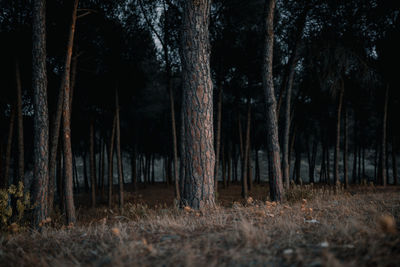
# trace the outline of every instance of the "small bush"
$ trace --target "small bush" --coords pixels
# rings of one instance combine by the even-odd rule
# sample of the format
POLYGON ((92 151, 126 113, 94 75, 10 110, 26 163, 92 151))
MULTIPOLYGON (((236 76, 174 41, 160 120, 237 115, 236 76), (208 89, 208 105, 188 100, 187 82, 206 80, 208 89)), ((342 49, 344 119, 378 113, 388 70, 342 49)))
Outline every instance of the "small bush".
POLYGON ((12 185, 6 189, 0 189, 0 218, 1 222, 0 226, 0 230, 6 230, 12 225, 14 226, 13 229, 15 229, 15 226, 24 226, 28 224, 30 216, 29 215, 30 211, 33 209, 30 203, 30 196, 29 192, 24 194, 24 186, 22 182, 18 182, 18 186, 12 185))

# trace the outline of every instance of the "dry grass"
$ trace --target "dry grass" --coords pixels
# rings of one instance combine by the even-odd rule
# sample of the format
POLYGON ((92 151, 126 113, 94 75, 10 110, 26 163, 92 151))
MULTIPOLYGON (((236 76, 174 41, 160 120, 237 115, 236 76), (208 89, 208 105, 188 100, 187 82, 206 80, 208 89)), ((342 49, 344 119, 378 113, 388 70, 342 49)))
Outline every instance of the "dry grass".
MULTIPOLYGON (((258 196, 266 187, 254 188, 252 198, 256 200, 246 203, 234 202, 238 189, 234 187, 229 193, 222 190, 221 199, 224 206, 210 211, 195 211, 188 209, 180 210, 165 206, 155 200, 150 208, 143 204, 144 200, 126 206, 122 214, 102 208, 94 210, 80 210, 80 223, 71 229, 61 227, 55 222, 40 233, 32 231, 13 234, 2 234, 0 242, 0 266, 68 266, 72 265, 95 266, 160 266, 195 266, 207 264, 209 266, 261 266, 269 265, 280 266, 298 265, 311 266, 354 266, 358 265, 377 266, 397 266, 400 262, 400 236, 399 232, 400 212, 400 193, 398 189, 357 188, 339 195, 324 192, 322 188, 313 191, 311 200, 294 201, 282 204, 271 203, 258 196)), ((144 196, 146 191, 140 191, 144 196)))

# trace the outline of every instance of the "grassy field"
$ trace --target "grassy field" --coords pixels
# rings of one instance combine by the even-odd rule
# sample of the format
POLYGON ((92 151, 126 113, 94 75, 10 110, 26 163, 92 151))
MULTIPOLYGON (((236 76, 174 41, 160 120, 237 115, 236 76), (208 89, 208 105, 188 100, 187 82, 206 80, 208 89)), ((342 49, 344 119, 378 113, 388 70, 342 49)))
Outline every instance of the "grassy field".
MULTIPOLYGON (((13 233, 2 233, 0 240, 0 266, 69 266, 73 265, 92 266, 190 266, 310 266, 400 266, 400 236, 399 232, 400 212, 400 190, 396 188, 357 187, 335 193, 325 188, 299 187, 291 191, 289 201, 281 204, 272 203, 267 200, 267 187, 262 185, 253 188, 252 197, 246 201, 240 201, 240 186, 234 185, 227 189, 220 189, 220 206, 213 210, 205 211, 194 211, 188 208, 182 210, 174 208, 171 201, 165 203, 165 199, 173 199, 173 190, 162 185, 148 187, 134 194, 128 194, 128 203, 121 213, 118 209, 110 210, 104 206, 92 210, 82 205, 78 210, 79 222, 73 227, 62 227, 61 217, 54 217, 47 227, 40 232, 29 230, 13 233)), ((85 200, 86 196, 80 196, 80 201, 85 200)))

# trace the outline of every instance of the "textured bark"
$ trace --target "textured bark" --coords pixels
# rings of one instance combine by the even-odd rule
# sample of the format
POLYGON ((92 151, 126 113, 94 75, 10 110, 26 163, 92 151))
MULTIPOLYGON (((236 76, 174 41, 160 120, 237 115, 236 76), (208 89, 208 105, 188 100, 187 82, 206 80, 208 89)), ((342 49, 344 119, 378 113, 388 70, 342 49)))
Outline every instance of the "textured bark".
POLYGON ((280 155, 280 149, 278 137, 278 129, 276 113, 276 103, 273 80, 273 53, 274 33, 273 24, 274 18, 275 0, 266 0, 265 21, 265 48, 263 58, 263 89, 265 94, 267 133, 267 144, 268 150, 271 182, 270 195, 271 199, 275 201, 282 201, 284 192, 283 189, 281 168, 280 155))
POLYGON ((23 124, 22 103, 22 89, 19 63, 17 60, 15 63, 16 80, 17 98, 17 112, 18 134, 18 175, 17 180, 20 181, 24 181, 24 143, 23 124))
POLYGON ((386 163, 386 156, 387 158, 386 152, 387 140, 386 142, 387 122, 387 118, 388 102, 389 90, 389 86, 387 86, 385 92, 384 107, 383 112, 382 129, 381 150, 381 177, 381 181, 383 186, 386 186, 387 182, 387 178, 386 169, 387 168, 386 163))
POLYGON ((215 164, 214 144, 213 117, 213 88, 210 71, 210 59, 209 30, 208 32, 211 1, 207 0, 197 0, 195 1, 184 1, 183 8, 183 28, 181 40, 181 55, 183 79, 183 102, 185 122, 185 157, 187 161, 185 173, 185 178, 189 182, 190 186, 183 197, 183 203, 195 209, 200 209, 215 206, 214 178, 215 164))
POLYGON ((113 165, 114 145, 115 136, 116 120, 116 116, 114 116, 112 126, 111 136, 110 141, 109 152, 108 161, 109 159, 108 166, 108 205, 110 209, 112 206, 112 199, 113 179, 113 165))
MULTIPOLYGON (((217 194, 218 190, 218 181, 219 167, 220 157, 221 139, 221 135, 222 115, 222 110, 223 92, 222 85, 220 84, 218 92, 218 102, 217 109, 218 107, 217 114, 217 124, 216 139, 215 146, 216 144, 216 148, 215 173, 215 179, 214 183, 215 187, 215 191, 217 194)), ((225 182, 224 185, 225 187, 225 182)))
POLYGON ((95 147, 94 140, 94 123, 92 120, 90 123, 90 168, 91 188, 91 195, 92 207, 95 207, 96 205, 96 167, 94 149, 94 145, 95 147))
POLYGON ((344 144, 343 157, 344 175, 344 187, 347 188, 348 188, 349 181, 348 176, 348 115, 347 108, 345 108, 344 111, 344 144))
POLYGON ((343 101, 344 89, 344 88, 343 81, 340 90, 337 110, 337 114, 336 135, 336 140, 334 156, 334 184, 336 185, 340 182, 339 175, 340 145, 340 135, 342 106, 343 101))
POLYGON ((120 114, 119 116, 120 111, 119 100, 118 90, 116 90, 115 102, 116 112, 115 116, 116 118, 116 147, 118 172, 119 190, 119 204, 120 208, 122 208, 124 204, 123 189, 124 182, 123 182, 122 161, 122 157, 121 150, 120 145, 121 147, 120 126, 120 114))
POLYGON ((52 134, 50 142, 49 180, 50 179, 49 186, 49 206, 52 207, 54 199, 54 179, 56 163, 56 156, 59 136, 60 134, 61 122, 64 106, 65 95, 66 87, 68 87, 68 97, 69 101, 68 105, 69 109, 69 117, 71 114, 71 96, 70 71, 72 56, 74 38, 76 22, 76 16, 78 4, 78 0, 74 0, 74 4, 73 8, 68 40, 64 66, 64 71, 58 96, 57 103, 57 108, 54 119, 52 127, 52 134))
POLYGON ((43 220, 47 219, 48 213, 48 181, 49 177, 48 168, 48 119, 47 90, 46 55, 46 35, 45 0, 33 0, 32 39, 33 49, 32 56, 32 84, 34 96, 34 188, 33 201, 35 205, 33 213, 33 223, 35 227, 40 227, 43 220))
POLYGON ((10 165, 11 159, 11 153, 12 145, 13 135, 15 120, 15 114, 16 112, 14 104, 11 109, 9 125, 9 131, 8 135, 6 151, 5 160, 4 182, 3 186, 6 187, 8 186, 9 176, 10 165))

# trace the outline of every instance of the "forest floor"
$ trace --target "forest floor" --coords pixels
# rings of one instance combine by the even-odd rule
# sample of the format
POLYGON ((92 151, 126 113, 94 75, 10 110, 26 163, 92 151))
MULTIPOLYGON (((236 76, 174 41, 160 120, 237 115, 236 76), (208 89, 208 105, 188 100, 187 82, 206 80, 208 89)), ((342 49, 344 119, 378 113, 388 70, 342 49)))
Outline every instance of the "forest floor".
MULTIPOLYGON (((400 266, 400 189, 395 187, 381 188, 369 186, 352 188, 338 192, 309 186, 297 187, 291 190, 288 201, 281 204, 272 203, 267 200, 267 186, 263 185, 254 186, 249 201, 240 201, 240 185, 234 185, 220 191, 220 206, 213 210, 205 211, 196 211, 186 208, 181 210, 173 207, 172 202, 165 203, 165 199, 173 199, 173 189, 162 184, 140 189, 136 194, 127 193, 127 203, 122 214, 118 209, 110 210, 104 206, 94 209, 82 206, 78 210, 78 223, 72 227, 61 227, 61 217, 55 217, 51 223, 40 232, 29 230, 13 233, 3 233, 0 237, 0 266, 168 266, 271 266, 400 266)), ((85 201, 89 197, 80 195, 80 201, 85 201)))

